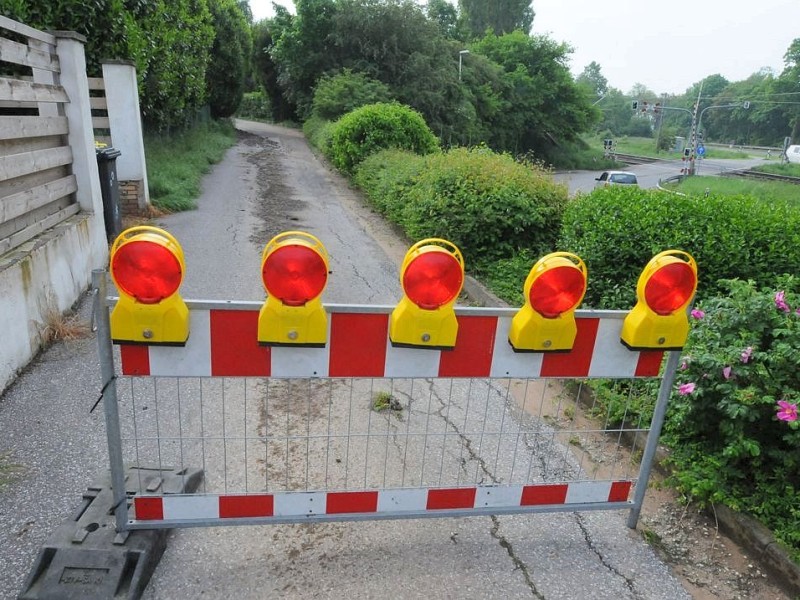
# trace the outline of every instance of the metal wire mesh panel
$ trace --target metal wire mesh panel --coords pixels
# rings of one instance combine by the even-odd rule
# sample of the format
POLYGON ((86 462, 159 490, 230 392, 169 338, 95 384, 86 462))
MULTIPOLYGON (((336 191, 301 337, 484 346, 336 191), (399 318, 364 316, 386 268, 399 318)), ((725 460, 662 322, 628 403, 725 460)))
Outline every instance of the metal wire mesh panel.
MULTIPOLYGON (((205 475, 198 493, 217 495, 346 492, 400 490, 473 489, 484 485, 521 491, 526 487, 552 483, 562 487, 565 501, 571 483, 635 482, 638 476, 637 452, 623 451, 623 441, 648 432, 649 422, 612 426, 607 414, 588 420, 574 398, 582 397, 582 385, 552 380, 480 379, 308 379, 154 377, 121 379, 118 388, 124 461, 158 471, 200 468, 205 475)), ((627 501, 629 486, 617 500, 627 501)))

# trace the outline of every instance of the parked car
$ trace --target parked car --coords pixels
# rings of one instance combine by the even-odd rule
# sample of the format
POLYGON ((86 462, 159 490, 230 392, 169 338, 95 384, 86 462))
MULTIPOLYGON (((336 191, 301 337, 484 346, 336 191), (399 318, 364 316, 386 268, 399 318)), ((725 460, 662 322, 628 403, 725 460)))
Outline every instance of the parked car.
POLYGON ((787 161, 790 163, 800 164, 800 145, 791 145, 787 148, 786 153, 787 161))
POLYGON ((597 183, 594 185, 597 188, 619 185, 625 185, 638 186, 638 181, 636 176, 634 173, 621 171, 606 171, 596 178, 597 183))

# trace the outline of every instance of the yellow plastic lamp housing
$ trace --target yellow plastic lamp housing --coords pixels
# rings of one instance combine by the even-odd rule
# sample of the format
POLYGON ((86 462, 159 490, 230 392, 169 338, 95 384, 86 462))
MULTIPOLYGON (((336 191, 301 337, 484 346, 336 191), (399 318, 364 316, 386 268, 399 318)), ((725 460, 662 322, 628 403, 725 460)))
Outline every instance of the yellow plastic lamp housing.
POLYGON ((508 341, 516 352, 567 352, 572 349, 577 333, 577 327, 574 312, 582 301, 586 291, 587 273, 585 264, 578 256, 569 253, 557 252, 543 257, 533 266, 526 279, 524 286, 525 305, 517 313, 512 320, 508 341))
POLYGON ((408 250, 401 267, 401 283, 405 295, 390 315, 389 336, 393 346, 449 349, 455 347, 458 326, 454 306, 464 283, 464 261, 460 250, 448 240, 429 238, 416 243, 408 250))
POLYGON ((119 292, 119 298, 110 316, 111 336, 114 343, 124 343, 184 346, 189 336, 189 310, 178 292, 184 276, 185 266, 183 251, 175 238, 165 230, 148 226, 137 226, 123 231, 112 244, 110 259, 110 271, 112 279, 119 292))
POLYGON ((326 286, 329 268, 329 257, 327 251, 319 239, 305 232, 289 231, 276 236, 265 246, 262 256, 261 270, 263 283, 268 296, 259 313, 258 326, 258 342, 263 345, 287 346, 324 347, 327 341, 327 317, 320 298, 326 286))
POLYGON ((625 318, 621 334, 621 342, 627 347, 634 350, 654 349, 667 350, 679 350, 685 345, 689 330, 687 310, 694 297, 697 286, 697 266, 692 256, 685 252, 677 250, 668 250, 653 257, 640 276, 637 285, 637 304, 625 318))

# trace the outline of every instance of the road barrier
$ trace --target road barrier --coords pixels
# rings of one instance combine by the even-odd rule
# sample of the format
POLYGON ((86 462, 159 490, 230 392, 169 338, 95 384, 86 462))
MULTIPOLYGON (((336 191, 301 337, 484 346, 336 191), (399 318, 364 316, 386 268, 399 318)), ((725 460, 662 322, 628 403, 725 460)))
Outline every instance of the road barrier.
MULTIPOLYGON (((536 264, 527 283, 524 309, 452 307, 463 282, 463 259, 451 243, 434 239, 412 246, 402 271, 406 298, 397 306, 315 305, 324 289, 327 254, 315 238, 292 231, 265 249, 262 272, 267 290, 281 290, 281 303, 183 301, 175 293, 181 274, 174 272, 163 296, 171 316, 159 311, 159 295, 152 292, 153 273, 138 274, 125 260, 145 257, 136 269, 163 263, 164 249, 183 260, 175 240, 150 229, 127 236, 126 254, 111 259, 114 280, 130 298, 121 300, 107 294, 107 273, 96 270, 97 320, 116 527, 118 531, 202 526, 457 516, 586 510, 629 509, 628 526, 636 526, 688 322, 685 315, 696 286, 696 268, 690 256, 674 251, 655 256, 636 289, 641 301, 632 312, 574 310, 585 292, 586 270, 579 258, 560 253, 536 264), (580 407, 577 400, 589 378, 609 378, 631 383, 640 378, 661 379, 653 413, 615 420, 602 406, 580 407), (314 268, 314 285, 308 288, 292 269, 314 268), (276 276, 298 284, 293 288, 275 284, 276 276), (559 352, 546 351, 557 337, 559 352), (440 286, 428 294, 424 281, 440 286), (119 345, 119 370, 112 341, 119 345)), ((631 391, 624 413, 633 416, 631 391)))

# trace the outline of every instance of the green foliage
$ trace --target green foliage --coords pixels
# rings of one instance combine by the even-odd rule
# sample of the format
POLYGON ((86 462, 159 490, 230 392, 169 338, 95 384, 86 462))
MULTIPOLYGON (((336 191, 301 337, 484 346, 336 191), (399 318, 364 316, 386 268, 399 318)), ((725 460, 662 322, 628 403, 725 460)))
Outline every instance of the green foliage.
POLYGON ((677 468, 674 477, 680 489, 701 502, 722 502, 757 516, 800 556, 800 513, 797 502, 800 497, 800 421, 778 421, 779 400, 795 405, 800 401, 800 316, 800 279, 789 275, 777 279, 775 287, 761 291, 753 282, 730 281, 720 284, 723 295, 705 300, 699 306, 706 316, 696 321, 684 352, 684 364, 678 374, 677 385, 694 384, 693 390, 673 393, 665 438, 673 450, 671 461, 677 468))
POLYGON ((760 201, 746 196, 683 197, 652 190, 611 187, 580 196, 568 204, 564 216, 559 247, 577 254, 586 262, 589 275, 585 305, 607 309, 633 307, 637 277, 650 257, 666 249, 681 249, 693 255, 698 264, 699 274, 698 296, 705 298, 720 293, 719 279, 753 279, 758 285, 767 285, 783 273, 794 273, 800 261, 800 210, 785 203, 760 201))
POLYGON ((418 154, 434 153, 438 148, 438 141, 428 127, 420 114, 409 107, 398 104, 378 103, 362 107, 344 116, 334 124, 330 145, 330 156, 335 165, 342 170, 351 173, 358 163, 371 154, 379 150, 390 148, 405 149, 418 154))
POLYGON ((149 42, 148 65, 143 75, 140 103, 143 116, 151 127, 160 130, 184 126, 206 102, 206 71, 214 38, 212 19, 206 0, 149 0, 139 18, 139 22, 149 42))
POLYGON ((443 237, 459 246, 472 269, 497 258, 510 257, 525 251, 537 256, 552 249, 567 191, 565 187, 554 183, 549 172, 514 161, 510 156, 495 153, 485 148, 467 149, 461 148, 425 157, 423 165, 398 166, 405 158, 401 155, 382 154, 358 169, 355 180, 363 185, 374 204, 403 227, 410 238, 443 237), (378 173, 381 169, 391 171, 389 176, 378 173))
POLYGON ((250 26, 237 0, 208 0, 215 33, 210 62, 206 71, 206 85, 212 118, 222 118, 232 116, 236 111, 241 101, 244 92, 245 76, 250 67, 248 63, 252 50, 252 36, 250 26))
POLYGON ((392 99, 388 86, 362 73, 357 73, 345 68, 343 71, 334 75, 324 75, 319 81, 315 89, 312 106, 314 114, 323 119, 333 121, 357 108, 370 104, 388 102, 392 99))
POLYGON ((409 193, 414 184, 416 178, 425 166, 425 158, 407 151, 391 149, 378 152, 369 156, 358 166, 354 175, 354 181, 364 192, 372 204, 392 221, 399 224, 403 223, 403 213, 409 193))
POLYGON ((328 155, 330 151, 330 145, 331 135, 333 128, 333 123, 312 114, 303 124, 303 132, 309 142, 325 154, 328 155))
POLYGON ((787 163, 783 164, 777 163, 769 163, 771 164, 760 165, 751 169, 756 171, 800 178, 800 164, 792 163, 787 163))
POLYGON ((499 35, 519 30, 525 33, 530 31, 534 17, 534 12, 531 6, 531 0, 494 0, 490 2, 485 0, 459 0, 459 5, 461 12, 461 17, 472 37, 477 38, 482 37, 488 29, 499 35))
POLYGON ((30 1, 8 0, 0 0, 0 14, 40 30, 51 30, 74 31, 86 37, 85 51, 88 75, 98 77, 102 75, 101 60, 109 58, 120 58, 134 60, 138 70, 142 71, 148 63, 146 34, 135 20, 135 12, 127 10, 125 0, 95 0, 91 2, 78 2, 67 0, 36 0, 30 1))
POLYGON ((145 136, 145 152, 147 156, 148 181, 151 200, 155 207, 166 212, 173 212, 194 209, 196 200, 199 195, 201 177, 210 170, 212 164, 219 162, 227 151, 236 141, 236 134, 231 124, 227 122, 213 122, 173 134, 150 134, 145 136))
POLYGON ((267 121, 271 120, 272 114, 271 107, 269 99, 263 91, 243 93, 242 101, 237 110, 238 117, 267 121))
POLYGON ((472 51, 482 54, 501 67, 503 71, 502 106, 493 119, 493 134, 489 141, 492 147, 519 153, 531 150, 540 158, 547 159, 557 145, 576 140, 579 132, 586 130, 597 116, 586 95, 585 88, 576 85, 566 65, 569 48, 543 36, 528 36, 519 31, 498 37, 490 33, 472 46, 472 51))

